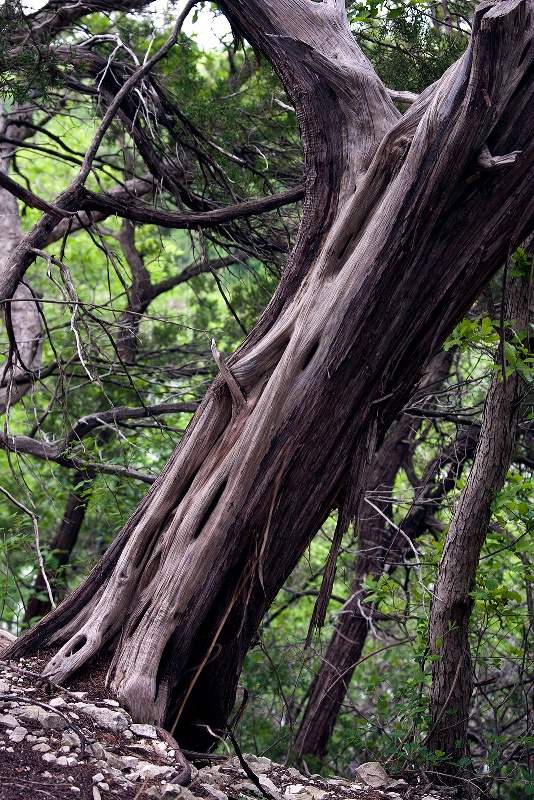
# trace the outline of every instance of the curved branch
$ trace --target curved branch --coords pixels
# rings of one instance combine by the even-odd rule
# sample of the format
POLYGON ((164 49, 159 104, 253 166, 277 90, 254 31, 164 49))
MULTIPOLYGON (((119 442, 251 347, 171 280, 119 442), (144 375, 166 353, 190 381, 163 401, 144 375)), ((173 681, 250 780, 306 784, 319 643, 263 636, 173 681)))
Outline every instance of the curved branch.
MULTIPOLYGON (((102 221, 108 217, 109 213, 93 211, 90 215, 84 211, 80 211, 75 217, 61 220, 51 233, 47 244, 51 244, 62 239, 65 235, 89 228, 93 224, 102 221)), ((134 178, 125 182, 124 185, 117 185, 107 192, 106 196, 119 197, 124 200, 142 197, 153 192, 155 188, 155 182, 153 177, 149 172, 137 178, 134 178)))
POLYGON ((119 194, 99 194, 83 189, 80 209, 86 211, 95 211, 106 216, 114 215, 140 223, 157 225, 161 227, 172 228, 211 227, 229 222, 237 219, 271 211, 304 199, 304 186, 298 186, 275 195, 246 201, 230 206, 202 212, 172 212, 154 209, 130 199, 125 199, 119 194))

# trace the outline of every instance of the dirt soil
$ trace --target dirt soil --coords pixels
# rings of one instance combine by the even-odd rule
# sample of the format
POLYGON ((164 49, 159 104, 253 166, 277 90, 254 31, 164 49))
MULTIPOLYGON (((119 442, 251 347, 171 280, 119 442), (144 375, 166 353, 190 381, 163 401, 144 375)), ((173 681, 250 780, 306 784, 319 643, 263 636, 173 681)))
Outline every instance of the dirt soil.
MULTIPOLYGON (((46 798, 57 800, 104 800, 111 797, 140 800, 151 798, 195 800, 199 799, 251 800, 262 797, 262 792, 250 783, 237 758, 193 767, 193 782, 184 790, 165 774, 176 768, 173 758, 174 750, 156 737, 143 738, 134 725, 122 731, 106 730, 83 711, 84 704, 126 714, 110 697, 104 685, 108 664, 102 660, 89 665, 63 689, 51 686, 40 674, 49 654, 44 654, 14 662, 0 661, 0 800, 38 800, 46 798), (33 702, 46 704, 49 713, 62 713, 72 723, 62 730, 41 730, 14 728, 14 721, 8 722, 8 715, 17 716, 19 706, 33 702), (87 740, 90 748, 96 746, 101 754, 66 746, 65 731, 77 731, 87 740), (135 778, 125 763, 138 761, 161 773, 135 778), (83 701, 72 693, 83 693, 83 701), (22 703, 9 698, 20 696, 22 703)), ((412 800, 444 800, 452 795, 447 791, 439 792, 429 786, 403 784, 387 789, 375 789, 339 779, 302 775, 299 771, 247 755, 253 773, 255 763, 261 779, 270 781, 280 800, 412 800)))

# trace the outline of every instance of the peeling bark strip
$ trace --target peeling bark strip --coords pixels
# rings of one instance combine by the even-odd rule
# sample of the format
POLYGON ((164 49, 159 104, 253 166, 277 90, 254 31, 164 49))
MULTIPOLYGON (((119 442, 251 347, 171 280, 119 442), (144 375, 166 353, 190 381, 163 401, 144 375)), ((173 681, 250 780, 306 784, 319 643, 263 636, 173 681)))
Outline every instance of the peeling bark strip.
MULTIPOLYGON (((171 459, 102 560, 73 595, 11 648, 12 657, 54 644, 62 646, 46 667, 46 674, 62 682, 108 642, 116 641, 109 677, 111 687, 137 720, 172 725, 193 678, 195 682, 175 733, 182 746, 203 751, 212 741, 210 729, 225 729, 244 655, 265 611, 341 493, 350 464, 365 463, 373 425, 381 438, 412 391, 426 362, 507 255, 534 225, 534 117, 534 0, 513 0, 481 4, 476 13, 472 42, 466 54, 401 117, 349 30, 342 0, 246 0, 220 2, 233 24, 268 58, 285 84, 299 118, 306 164, 306 199, 298 239, 279 287, 263 318, 226 364, 247 402, 237 407, 222 376, 215 381, 171 459), (504 168, 482 171, 476 160, 485 142, 494 156, 521 150, 521 156, 504 168), (216 637, 217 646, 208 660, 205 655, 216 637), (237 598, 243 575, 251 575, 237 598)), ((363 486, 365 474, 353 477, 363 486)))
MULTIPOLYGON (((470 703, 474 680, 468 636, 468 629, 473 603, 470 593, 473 589, 479 560, 491 517, 491 506, 496 492, 502 488, 511 461, 521 402, 525 393, 526 384, 517 370, 504 381, 500 374, 494 372, 486 400, 478 444, 472 468, 457 506, 447 534, 432 600, 429 627, 430 654, 440 656, 433 664, 430 702, 431 724, 427 745, 430 752, 440 750, 455 761, 468 755, 467 729, 470 703)), ((504 319, 512 321, 515 332, 527 331, 530 319, 529 306, 532 295, 531 279, 515 277, 509 280, 504 319)), ((500 352, 495 361, 500 364, 500 352)))

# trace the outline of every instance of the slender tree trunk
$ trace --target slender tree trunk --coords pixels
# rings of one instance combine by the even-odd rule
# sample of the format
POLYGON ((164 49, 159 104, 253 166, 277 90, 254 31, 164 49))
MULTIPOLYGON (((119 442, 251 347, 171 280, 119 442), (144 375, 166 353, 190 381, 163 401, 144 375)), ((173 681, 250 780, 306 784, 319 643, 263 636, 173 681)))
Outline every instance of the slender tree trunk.
MULTIPOLYGON (((44 671, 62 682, 108 644, 115 649, 109 675, 111 688, 138 720, 165 723, 189 748, 202 749, 213 741, 211 730, 224 730, 233 703, 242 661, 262 616, 347 484, 345 516, 352 517, 376 433, 381 437, 412 392, 428 360, 504 259, 512 242, 520 242, 534 223, 534 143, 532 133, 533 0, 514 0, 479 7, 469 51, 401 117, 349 30, 342 0, 311 3, 307 0, 226 0, 220 4, 235 25, 275 66, 298 113, 306 164, 306 199, 297 244, 276 294, 257 326, 222 369, 168 464, 111 547, 83 584, 55 611, 26 634, 10 651, 20 654, 51 645, 62 645, 44 671), (478 165, 486 141, 497 155, 520 151, 500 169, 478 165)), ((22 247, 8 266, 4 287, 27 261, 22 247)), ((48 223, 28 237, 29 247, 45 235, 48 223)))
POLYGON ((115 339, 118 356, 126 363, 134 363, 138 350, 138 333, 141 320, 152 298, 151 293, 152 286, 149 273, 135 245, 135 225, 128 220, 124 220, 122 224, 119 239, 120 246, 131 273, 131 282, 128 292, 127 308, 122 313, 118 321, 119 329, 115 339))
MULTIPOLYGON (((43 330, 37 299, 28 285, 20 283, 9 306, 3 314, 10 340, 10 350, 7 360, 0 368, 0 414, 4 414, 30 390, 34 380, 34 375, 41 365, 43 330)), ((12 254, 22 238, 19 210, 16 198, 0 186, 0 264, 4 263, 12 254)), ((11 124, 0 103, 0 128, 11 139, 21 141, 28 136, 29 132, 24 126, 16 126, 11 124)), ((7 173, 14 150, 14 145, 0 144, 0 171, 7 173)), ((14 114, 22 121, 31 117, 31 112, 24 111, 14 114)))
MULTIPOLYGON (((470 700, 474 681, 468 637, 468 628, 473 602, 469 594, 473 590, 480 553, 491 517, 491 506, 495 493, 502 488, 511 460, 516 433, 520 405, 526 386, 517 370, 504 381, 497 372, 492 378, 485 405, 481 430, 473 465, 449 527, 434 589, 429 624, 430 652, 440 658, 433 663, 432 685, 430 697, 431 728, 427 745, 430 752, 439 750, 455 761, 468 755, 467 731, 470 700)), ((513 321, 513 331, 527 331, 529 322, 529 301, 532 295, 531 280, 516 277, 510 279, 505 304, 505 319, 513 321)), ((500 353, 495 361, 501 364, 500 353)))

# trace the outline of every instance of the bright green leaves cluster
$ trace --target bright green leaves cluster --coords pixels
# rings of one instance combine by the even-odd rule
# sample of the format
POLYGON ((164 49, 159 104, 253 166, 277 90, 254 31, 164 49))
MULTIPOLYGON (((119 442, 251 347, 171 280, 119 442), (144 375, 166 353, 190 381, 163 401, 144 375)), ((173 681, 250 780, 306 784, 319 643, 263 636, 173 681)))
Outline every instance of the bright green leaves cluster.
MULTIPOLYGON (((534 381, 534 357, 530 343, 534 334, 533 329, 525 330, 516 330, 513 321, 504 321, 505 338, 501 354, 501 363, 495 363, 492 368, 502 375, 502 355, 504 355, 506 377, 510 377, 513 373, 518 372, 528 385, 534 381)), ((479 347, 488 354, 496 353, 496 346, 501 340, 501 322, 487 316, 479 315, 474 319, 464 318, 454 329, 444 344, 444 349, 449 350, 456 346, 462 354, 472 347, 479 347)))
POLYGON ((408 2, 392 2, 389 0, 369 0, 365 3, 353 3, 348 11, 348 19, 351 24, 363 21, 379 19, 395 19, 405 14, 408 8, 423 4, 426 0, 408 0, 408 2))
POLYGON ((534 492, 534 478, 528 478, 516 471, 510 471, 507 476, 505 487, 495 495, 492 505, 492 512, 500 525, 504 525, 509 518, 526 522, 530 525, 534 525, 534 505, 532 505, 532 496, 534 492))
MULTIPOLYGON (((533 332, 523 331, 518 331, 514 336, 512 341, 505 341, 504 348, 506 363, 505 373, 507 377, 511 376, 514 372, 518 372, 525 381, 530 384, 534 379, 534 357, 531 350, 524 342, 529 340, 527 338, 533 332)), ((502 374, 502 366, 498 366, 498 371, 502 374)))
POLYGON ((458 347, 461 353, 466 352, 471 346, 483 344, 490 347, 499 342, 500 338, 498 330, 499 326, 499 320, 493 320, 486 316, 480 315, 473 320, 466 318, 459 323, 447 339, 444 345, 444 350, 449 350, 454 347, 458 347))
POLYGON ((503 585, 493 578, 485 578, 484 583, 476 588, 471 592, 471 596, 477 603, 477 608, 493 614, 498 613, 502 613, 511 600, 515 603, 522 603, 523 599, 522 595, 513 589, 503 585))
POLYGON ((376 578, 368 574, 362 584, 365 594, 366 603, 382 603, 386 600, 390 600, 393 594, 398 588, 396 583, 385 573, 376 578))
POLYGON ((31 562, 34 557, 33 550, 33 536, 27 517, 19 513, 11 513, 11 507, 4 498, 0 503, 0 619, 9 625, 12 621, 17 619, 22 601, 21 592, 25 576, 31 571, 31 562))
POLYGON ((523 248, 519 247, 514 252, 512 256, 512 266, 509 270, 509 275, 516 277, 522 277, 528 280, 532 281, 533 277, 532 268, 533 270, 533 257, 531 253, 526 252, 523 248))

